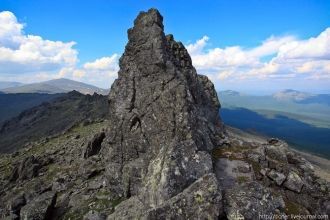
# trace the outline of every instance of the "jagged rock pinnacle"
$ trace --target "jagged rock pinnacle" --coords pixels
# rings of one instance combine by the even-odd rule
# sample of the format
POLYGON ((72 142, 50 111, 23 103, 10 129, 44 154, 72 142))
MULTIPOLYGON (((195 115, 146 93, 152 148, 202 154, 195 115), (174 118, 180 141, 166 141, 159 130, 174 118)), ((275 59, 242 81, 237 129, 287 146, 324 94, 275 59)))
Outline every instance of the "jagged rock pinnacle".
MULTIPOLYGON (((212 160, 209 152, 221 142, 222 124, 218 115, 220 105, 213 85, 206 76, 197 75, 196 71, 192 65, 191 58, 182 43, 175 41, 172 35, 165 36, 162 23, 163 19, 159 12, 155 9, 151 9, 147 12, 141 12, 134 22, 134 27, 128 30, 128 41, 125 51, 120 60, 120 69, 118 77, 113 84, 109 95, 110 119, 109 132, 103 150, 103 156, 109 160, 109 171, 110 182, 116 183, 115 193, 122 194, 143 200, 143 207, 136 207, 141 211, 147 208, 155 208, 165 204, 167 200, 179 195, 184 197, 183 191, 198 180, 200 184, 217 186, 216 180, 212 171, 212 160)), ((207 208, 217 213, 218 208, 210 204, 207 208)), ((213 199, 220 197, 216 189, 213 194, 213 199)))

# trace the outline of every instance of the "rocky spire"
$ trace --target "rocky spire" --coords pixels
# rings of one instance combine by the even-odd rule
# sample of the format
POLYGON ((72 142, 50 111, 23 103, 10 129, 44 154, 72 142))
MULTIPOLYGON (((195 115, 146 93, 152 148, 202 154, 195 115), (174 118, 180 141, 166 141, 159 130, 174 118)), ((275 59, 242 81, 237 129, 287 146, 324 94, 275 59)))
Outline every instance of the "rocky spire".
POLYGON ((120 69, 118 77, 113 84, 109 95, 110 113, 110 122, 105 149, 103 153, 105 158, 109 159, 109 171, 110 182, 121 182, 113 185, 120 186, 114 189, 116 193, 122 193, 129 197, 134 196, 141 199, 145 207, 154 208, 164 204, 167 200, 181 193, 186 188, 207 174, 212 176, 206 179, 216 186, 216 180, 213 175, 210 151, 221 142, 222 124, 218 115, 220 105, 213 85, 206 76, 197 75, 196 71, 192 65, 191 58, 182 43, 175 41, 172 35, 165 36, 162 23, 163 19, 159 12, 155 9, 151 9, 147 12, 141 12, 134 22, 134 27, 128 30, 128 41, 124 53, 120 59, 120 69))
MULTIPOLYGON (((129 40, 124 53, 120 60, 119 78, 113 83, 109 96, 110 112, 112 119, 112 125, 117 127, 111 131, 117 133, 122 133, 125 143, 128 136, 133 135, 130 145, 143 145, 144 150, 151 150, 155 153, 160 148, 171 140, 185 141, 189 137, 194 139, 199 150, 211 150, 217 141, 217 136, 222 126, 218 116, 219 106, 218 98, 211 82, 204 76, 197 75, 196 71, 192 65, 191 59, 183 44, 174 40, 172 35, 165 36, 163 30, 162 17, 156 9, 151 9, 147 12, 140 12, 134 23, 134 27, 128 30, 129 40)), ((118 135, 112 135, 113 138, 119 138, 118 135)), ((111 141, 116 143, 119 141, 111 141)), ((125 160, 130 158, 122 158, 125 160)))

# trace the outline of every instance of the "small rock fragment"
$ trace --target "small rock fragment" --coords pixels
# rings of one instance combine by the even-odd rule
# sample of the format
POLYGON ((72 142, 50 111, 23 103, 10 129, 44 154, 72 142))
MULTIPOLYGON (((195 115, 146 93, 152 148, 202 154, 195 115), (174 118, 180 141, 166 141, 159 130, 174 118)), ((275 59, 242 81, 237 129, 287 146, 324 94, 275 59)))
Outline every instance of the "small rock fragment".
POLYGON ((272 171, 268 172, 267 176, 276 182, 276 184, 280 186, 284 181, 286 178, 287 177, 283 174, 275 171, 276 170, 270 170, 272 171))
POLYGON ((289 189, 296 192, 300 193, 302 188, 304 184, 302 180, 298 174, 292 171, 291 171, 287 177, 287 180, 284 182, 284 186, 289 189))

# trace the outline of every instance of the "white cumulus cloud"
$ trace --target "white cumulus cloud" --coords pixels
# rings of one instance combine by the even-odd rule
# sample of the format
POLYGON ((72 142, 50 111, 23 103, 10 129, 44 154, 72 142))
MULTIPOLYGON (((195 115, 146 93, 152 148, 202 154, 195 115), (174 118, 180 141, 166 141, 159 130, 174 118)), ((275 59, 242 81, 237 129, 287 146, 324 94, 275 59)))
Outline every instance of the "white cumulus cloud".
POLYGON ((106 88, 110 87, 112 81, 117 77, 117 73, 119 69, 118 62, 119 58, 119 54, 114 54, 108 57, 103 57, 78 66, 78 52, 74 47, 76 43, 73 41, 69 42, 55 41, 48 40, 36 35, 28 35, 24 33, 24 24, 20 23, 12 12, 4 11, 0 13, 0 80, 11 81, 21 81, 27 83, 40 81, 64 77, 98 85, 106 88), (105 79, 109 79, 108 83, 105 79))
POLYGON ((89 62, 85 63, 83 67, 88 70, 92 70, 109 71, 118 71, 118 63, 119 55, 117 54, 115 54, 110 57, 104 57, 96 60, 92 62, 89 62))
MULTIPOLYGON (((300 78, 300 85, 306 85, 306 80, 313 81, 322 81, 322 85, 330 85, 330 27, 318 35, 307 39, 300 39, 295 36, 271 36, 253 48, 248 48, 238 45, 227 47, 208 47, 209 37, 205 36, 195 42, 185 46, 192 57, 193 64, 200 74, 206 74, 216 83, 230 81, 239 87, 239 83, 250 82, 260 85, 259 80, 272 80, 268 85, 273 85, 274 80, 290 80, 295 83, 300 78)), ((115 54, 79 64, 78 51, 73 47, 77 44, 73 41, 69 42, 55 41, 45 39, 40 36, 25 34, 24 29, 25 24, 19 22, 13 13, 8 11, 2 11, 0 15, 0 80, 22 81, 27 83, 63 77, 74 79, 106 88, 110 87, 112 81, 116 78, 119 67, 119 55, 115 54)))
POLYGON ((60 71, 59 76, 62 77, 72 78, 77 80, 95 84, 104 88, 110 87, 112 81, 117 77, 117 73, 119 70, 119 64, 118 66, 119 58, 119 54, 114 54, 109 57, 104 57, 97 59, 94 61, 85 63, 81 68, 75 67, 77 68, 65 68, 60 71))
POLYGON ((299 39, 294 36, 270 37, 254 48, 244 48, 240 46, 234 46, 222 48, 216 48, 206 49, 209 38, 205 36, 195 42, 186 46, 192 58, 193 63, 199 73, 208 75, 214 80, 224 80, 228 79, 235 80, 242 80, 251 78, 256 79, 294 78, 303 76, 307 79, 330 79, 330 28, 329 27, 317 36, 307 39, 299 39))
POLYGON ((73 47, 76 42, 66 42, 46 40, 39 36, 31 35, 25 35, 23 31, 24 25, 18 22, 14 14, 8 11, 5 11, 0 13, 0 74, 12 74, 32 72, 57 71, 64 67, 70 66, 74 66, 78 60, 77 57, 77 52, 73 47))

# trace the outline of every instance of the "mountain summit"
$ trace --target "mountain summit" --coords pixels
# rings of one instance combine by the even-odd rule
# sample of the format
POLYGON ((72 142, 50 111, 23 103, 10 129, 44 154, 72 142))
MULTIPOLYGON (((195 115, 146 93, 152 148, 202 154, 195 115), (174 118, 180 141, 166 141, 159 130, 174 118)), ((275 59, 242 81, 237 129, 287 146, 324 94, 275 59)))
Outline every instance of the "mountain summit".
POLYGON ((289 100, 297 101, 301 101, 306 99, 312 96, 312 95, 307 93, 294 90, 290 89, 286 89, 286 90, 281 91, 274 94, 273 95, 274 98, 281 101, 291 101, 289 100))
MULTIPOLYGON (((172 206, 167 201, 175 196, 189 199, 187 194, 182 191, 189 186, 195 185, 190 193, 198 192, 208 195, 211 203, 205 206, 196 217, 204 218, 208 215, 214 216, 218 215, 219 204, 216 178, 212 171, 212 159, 210 153, 215 146, 220 144, 223 127, 218 115, 220 105, 213 84, 204 76, 198 75, 192 64, 190 56, 182 43, 175 41, 172 35, 165 36, 163 30, 162 17, 156 9, 151 9, 147 12, 141 12, 134 22, 134 27, 128 30, 128 36, 129 40, 124 53, 120 60, 119 78, 113 83, 109 96, 110 112, 110 119, 109 132, 105 141, 104 154, 109 159, 109 169, 112 173, 108 176, 114 176, 112 182, 116 182, 118 186, 115 193, 129 195, 136 206, 132 210, 131 217, 145 212, 145 207, 156 208, 162 205, 172 206), (205 186, 212 188, 213 192, 208 192, 205 186)), ((118 209, 112 216, 122 216, 124 210, 118 209)), ((182 211, 192 213, 196 211, 190 207, 182 211)), ((147 215, 156 214, 153 212, 165 212, 159 208, 147 215)))
POLYGON ((1 91, 5 93, 45 93, 49 94, 62 93, 66 93, 74 90, 78 91, 83 94, 91 94, 95 93, 102 94, 107 94, 109 90, 99 88, 95 86, 80 82, 64 78, 58 78, 60 79, 55 79, 47 81, 37 83, 25 84, 13 87, 2 89, 1 91))
MULTIPOLYGON (((330 184, 316 175, 313 166, 298 154, 291 151, 286 143, 274 138, 268 140, 264 138, 247 134, 236 129, 225 127, 218 115, 220 106, 214 87, 207 77, 198 75, 184 46, 170 35, 165 36, 161 15, 155 8, 140 13, 134 22, 134 27, 128 30, 128 42, 120 61, 120 70, 108 96, 109 116, 102 119, 87 121, 72 126, 61 134, 30 143, 23 149, 10 155, 0 156, 0 216, 8 219, 58 219, 115 220, 138 219, 149 220, 170 219, 268 219, 276 215, 281 216, 296 214, 302 215, 315 214, 319 215, 330 213, 330 184)), ((35 116, 41 111, 39 107, 22 116, 17 124, 27 124, 30 130, 36 121, 46 121, 52 111, 55 116, 59 106, 49 105, 49 111, 45 110, 42 115, 46 120, 40 120, 35 116)), ((93 98, 87 97, 84 102, 89 110, 88 100, 93 103, 93 98)), ((71 115, 78 111, 73 108, 67 108, 71 115)), ((88 111, 86 117, 94 111, 88 111)))

